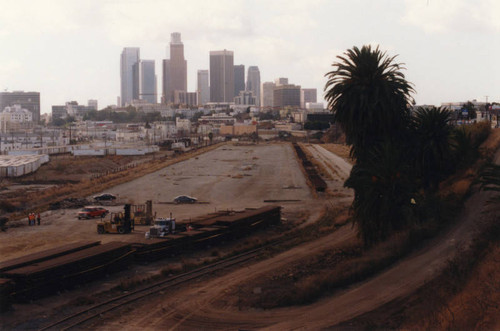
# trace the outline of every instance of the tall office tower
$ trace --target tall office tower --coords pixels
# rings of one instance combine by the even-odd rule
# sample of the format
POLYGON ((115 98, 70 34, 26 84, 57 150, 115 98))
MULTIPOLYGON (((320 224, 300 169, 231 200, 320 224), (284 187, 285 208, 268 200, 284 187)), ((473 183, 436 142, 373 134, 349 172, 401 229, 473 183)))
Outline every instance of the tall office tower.
POLYGON ((276 78, 275 81, 276 86, 283 85, 288 85, 288 78, 287 78, 279 77, 281 78, 276 78))
POLYGON ((22 109, 26 109, 32 113, 32 122, 38 123, 40 119, 40 92, 32 92, 16 91, 11 92, 0 92, 0 112, 4 110, 6 106, 7 107, 16 105, 20 105, 22 109))
POLYGON ((140 49, 136 47, 127 47, 122 50, 121 57, 120 65, 121 67, 120 71, 121 87, 121 105, 119 106, 124 106, 128 104, 133 100, 134 96, 134 91, 136 91, 138 82, 136 79, 134 82, 134 65, 139 62, 140 56, 140 49))
POLYGON ((163 60, 163 103, 174 102, 174 91, 176 90, 187 91, 187 62, 184 57, 184 47, 181 38, 181 34, 177 32, 171 33, 170 52, 170 59, 163 60))
POLYGON ((300 100, 300 104, 301 108, 306 108, 306 103, 316 103, 317 101, 317 89, 313 88, 303 88, 305 89, 301 89, 300 100))
POLYGON ((238 96, 240 91, 245 91, 245 66, 243 65, 235 65, 234 68, 234 90, 235 96, 238 96))
POLYGON ((247 83, 246 90, 248 91, 252 91, 254 96, 256 99, 256 105, 259 106, 260 104, 260 72, 258 67, 256 66, 251 66, 248 68, 247 83))
POLYGON ((221 51, 210 51, 210 102, 232 102, 234 97, 234 56, 232 51, 225 50, 221 51))
POLYGON ((134 67, 135 76, 138 82, 136 91, 134 94, 134 99, 146 100, 149 103, 153 104, 157 103, 157 96, 155 66, 155 60, 140 60, 134 67))
POLYGON ((209 71, 207 70, 198 70, 197 75, 197 93, 198 103, 199 105, 203 105, 209 102, 210 102, 210 98, 209 77, 209 71))
POLYGON ((264 108, 268 108, 273 107, 273 91, 276 85, 274 82, 265 82, 262 84, 261 91, 261 95, 260 106, 264 108))
POLYGON ((274 88, 273 93, 273 107, 284 107, 288 106, 293 107, 300 107, 300 93, 301 87, 292 84, 286 85, 278 85, 274 88))

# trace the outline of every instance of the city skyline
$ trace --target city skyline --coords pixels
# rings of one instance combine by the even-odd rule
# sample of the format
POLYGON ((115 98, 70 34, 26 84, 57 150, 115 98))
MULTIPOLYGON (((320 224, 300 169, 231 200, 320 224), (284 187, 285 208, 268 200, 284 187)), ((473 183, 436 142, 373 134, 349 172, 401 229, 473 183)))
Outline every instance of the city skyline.
POLYGON ((0 53, 0 89, 10 91, 40 91, 41 113, 50 113, 51 106, 74 100, 84 103, 89 99, 97 99, 101 108, 115 103, 120 93, 120 60, 118 54, 127 46, 141 47, 141 58, 155 59, 158 79, 172 31, 182 32, 185 57, 189 63, 187 71, 188 91, 196 91, 197 70, 209 69, 209 51, 220 49, 234 50, 234 63, 259 66, 262 82, 272 81, 277 77, 288 77, 292 83, 299 84, 305 88, 317 88, 319 102, 323 101, 324 75, 331 70, 331 64, 349 48, 366 44, 378 45, 391 56, 398 55, 395 61, 405 63, 405 76, 415 86, 417 103, 438 105, 442 102, 463 101, 471 100, 500 102, 500 65, 496 56, 500 51, 500 24, 497 19, 500 14, 500 4, 492 0, 474 1, 452 0, 359 1, 345 2, 334 0, 291 1, 269 3, 262 1, 220 1, 211 2, 187 1, 181 5, 172 1, 159 2, 146 0, 139 3, 132 1, 99 2, 91 0, 81 3, 52 0, 40 2, 30 1, 4 2, 0 16, 0 44, 11 51, 0 53))

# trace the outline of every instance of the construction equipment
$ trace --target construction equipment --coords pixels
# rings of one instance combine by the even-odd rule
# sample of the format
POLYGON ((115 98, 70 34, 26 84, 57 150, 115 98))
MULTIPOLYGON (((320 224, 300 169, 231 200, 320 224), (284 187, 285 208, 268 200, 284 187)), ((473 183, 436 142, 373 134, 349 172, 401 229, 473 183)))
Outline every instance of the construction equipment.
POLYGON ((152 206, 152 200, 147 200, 145 204, 131 205, 132 211, 132 218, 134 222, 134 224, 139 225, 150 225, 152 224, 155 217, 155 215, 153 215, 152 206))
POLYGON ((134 228, 134 223, 131 217, 131 204, 125 204, 124 208, 124 212, 116 213, 111 213, 109 220, 102 220, 97 222, 97 231, 99 234, 110 233, 117 233, 121 234, 130 233, 134 228))

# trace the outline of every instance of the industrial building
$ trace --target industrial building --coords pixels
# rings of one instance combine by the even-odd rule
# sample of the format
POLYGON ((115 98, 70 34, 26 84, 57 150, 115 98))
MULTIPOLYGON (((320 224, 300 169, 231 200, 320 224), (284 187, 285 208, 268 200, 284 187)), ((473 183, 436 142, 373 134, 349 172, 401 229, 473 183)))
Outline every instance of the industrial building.
POLYGON ((0 155, 0 178, 11 177, 18 177, 32 173, 39 169, 41 165, 47 163, 49 160, 49 156, 45 154, 40 155, 36 154, 30 155, 0 155))

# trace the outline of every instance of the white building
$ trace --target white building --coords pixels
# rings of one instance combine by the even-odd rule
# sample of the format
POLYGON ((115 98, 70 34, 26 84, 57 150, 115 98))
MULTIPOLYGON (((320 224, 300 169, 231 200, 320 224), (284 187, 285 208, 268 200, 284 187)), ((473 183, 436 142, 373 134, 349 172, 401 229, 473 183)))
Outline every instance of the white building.
POLYGON ((0 133, 5 133, 10 130, 14 130, 25 129, 33 126, 33 114, 26 109, 22 109, 20 105, 15 105, 10 107, 6 107, 0 114, 0 133))
POLYGON ((17 123, 32 122, 33 118, 33 114, 29 111, 27 109, 23 109, 20 105, 15 105, 10 107, 6 107, 2 112, 2 116, 8 119, 8 121, 17 123))
POLYGON ((178 131, 182 131, 186 133, 190 133, 191 131, 191 121, 188 119, 182 119, 178 117, 176 119, 176 126, 178 131))

